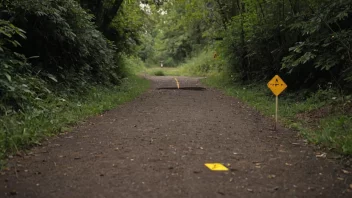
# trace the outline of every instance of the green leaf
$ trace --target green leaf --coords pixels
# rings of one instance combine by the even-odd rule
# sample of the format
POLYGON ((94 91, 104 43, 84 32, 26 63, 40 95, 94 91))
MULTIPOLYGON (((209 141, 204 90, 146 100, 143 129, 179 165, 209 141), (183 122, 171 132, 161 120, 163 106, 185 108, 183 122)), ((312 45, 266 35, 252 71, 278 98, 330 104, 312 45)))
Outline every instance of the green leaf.
POLYGON ((47 77, 53 81, 55 82, 59 82, 58 81, 55 76, 51 75, 52 74, 47 74, 47 77))
POLYGON ((40 57, 41 56, 32 56, 27 59, 36 59, 40 57))
POLYGON ((11 76, 7 73, 3 74, 5 75, 9 82, 13 81, 12 80, 11 76))

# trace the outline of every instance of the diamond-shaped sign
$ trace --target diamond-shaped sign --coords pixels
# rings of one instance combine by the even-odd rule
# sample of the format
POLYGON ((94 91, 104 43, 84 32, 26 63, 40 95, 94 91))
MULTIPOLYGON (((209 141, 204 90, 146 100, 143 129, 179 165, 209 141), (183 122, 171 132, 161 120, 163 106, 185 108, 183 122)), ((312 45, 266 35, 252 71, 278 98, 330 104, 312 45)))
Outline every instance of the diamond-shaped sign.
POLYGON ((228 168, 223 165, 220 163, 207 163, 204 165, 210 169, 210 170, 215 171, 228 171, 228 168))
POLYGON ((281 94, 287 87, 286 83, 277 75, 275 75, 273 79, 269 81, 267 85, 269 89, 273 92, 273 94, 277 96, 281 94))

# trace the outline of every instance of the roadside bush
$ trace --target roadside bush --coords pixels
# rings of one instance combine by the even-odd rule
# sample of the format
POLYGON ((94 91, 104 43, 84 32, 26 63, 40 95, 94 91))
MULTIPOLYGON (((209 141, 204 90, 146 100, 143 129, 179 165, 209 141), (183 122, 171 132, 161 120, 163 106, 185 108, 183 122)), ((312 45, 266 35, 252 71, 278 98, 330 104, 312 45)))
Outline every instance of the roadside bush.
POLYGON ((25 39, 25 32, 9 22, 0 19, 0 51, 3 53, 0 53, 0 116, 11 114, 15 110, 28 108, 29 104, 36 99, 42 98, 51 93, 49 90, 45 81, 31 74, 31 65, 25 56, 8 49, 11 47, 17 47, 21 45, 14 37, 25 39))
POLYGON ((160 70, 156 71, 154 73, 155 76, 165 76, 164 72, 160 70))
POLYGON ((118 83, 120 73, 119 68, 115 63, 114 52, 114 48, 112 44, 104 38, 101 32, 98 31, 92 21, 93 17, 80 7, 80 6, 75 0, 58 0, 52 1, 28 0, 24 1, 20 0, 14 0, 7 3, 6 11, 7 13, 7 19, 11 19, 13 24, 25 31, 27 39, 20 42, 22 47, 15 50, 27 57, 38 57, 29 61, 33 63, 31 69, 32 73, 44 79, 48 76, 59 84, 65 86, 75 89, 82 88, 89 84, 101 84, 118 83))
POLYGON ((165 67, 175 67, 177 65, 172 57, 168 57, 163 64, 164 64, 165 67))
POLYGON ((122 65, 126 65, 129 67, 124 67, 122 68, 126 71, 122 73, 134 74, 137 74, 145 70, 146 68, 145 64, 140 58, 135 56, 131 56, 127 57, 128 56, 124 56, 121 58, 123 61, 122 65))
POLYGON ((190 75, 203 76, 212 75, 223 71, 223 67, 222 64, 224 64, 223 60, 220 58, 214 58, 214 56, 213 52, 209 50, 210 51, 205 51, 201 53, 188 61, 179 67, 181 67, 181 73, 185 74, 186 75, 190 75))
POLYGON ((75 0, 51 0, 47 1, 35 0, 14 0, 12 1, 5 1, 0 6, 0 73, 0 115, 4 115, 8 111, 24 110, 26 106, 36 105, 30 101, 45 99, 48 94, 55 93, 65 96, 75 92, 83 92, 91 86, 100 84, 109 85, 118 84, 123 76, 123 69, 116 64, 117 55, 114 50, 114 46, 98 31, 92 21, 93 16, 84 11, 75 0))

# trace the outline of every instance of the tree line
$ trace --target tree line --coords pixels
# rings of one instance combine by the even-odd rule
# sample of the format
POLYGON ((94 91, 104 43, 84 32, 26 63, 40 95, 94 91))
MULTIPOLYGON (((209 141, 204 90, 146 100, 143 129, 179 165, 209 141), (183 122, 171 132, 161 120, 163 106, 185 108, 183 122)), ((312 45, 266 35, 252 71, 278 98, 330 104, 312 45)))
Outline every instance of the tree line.
POLYGON ((313 89, 326 88, 332 86, 341 91, 350 92, 352 85, 351 33, 352 15, 352 0, 339 0, 335 1, 325 0, 209 0, 205 1, 189 0, 170 0, 165 2, 162 7, 163 13, 159 11, 154 16, 157 29, 155 33, 154 41, 150 42, 153 47, 149 52, 155 60, 165 59, 169 65, 176 65, 195 56, 200 51, 210 46, 219 56, 223 61, 220 66, 239 81, 248 83, 253 82, 267 80, 276 74, 282 75, 289 84, 291 89, 296 90, 304 88, 313 89))

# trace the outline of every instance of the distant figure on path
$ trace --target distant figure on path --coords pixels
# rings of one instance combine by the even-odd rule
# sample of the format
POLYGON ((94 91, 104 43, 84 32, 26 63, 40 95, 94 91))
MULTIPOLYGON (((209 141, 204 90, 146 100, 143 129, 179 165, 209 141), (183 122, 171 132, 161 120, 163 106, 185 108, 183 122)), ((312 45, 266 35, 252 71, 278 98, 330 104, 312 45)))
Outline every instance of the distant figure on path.
POLYGON ((163 66, 163 61, 161 61, 160 63, 161 69, 163 66))

